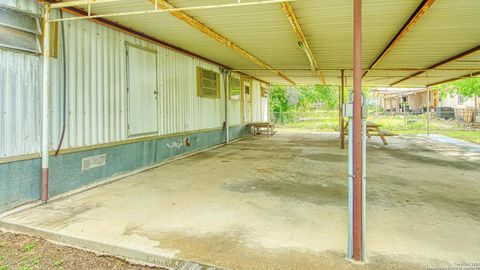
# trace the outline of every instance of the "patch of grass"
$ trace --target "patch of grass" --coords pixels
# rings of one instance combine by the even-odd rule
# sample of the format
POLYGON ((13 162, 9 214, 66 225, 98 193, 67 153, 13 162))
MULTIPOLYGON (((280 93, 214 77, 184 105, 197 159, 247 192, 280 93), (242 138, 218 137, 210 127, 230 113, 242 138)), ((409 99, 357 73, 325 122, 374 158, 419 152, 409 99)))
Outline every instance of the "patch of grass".
POLYGON ((34 266, 38 265, 41 261, 42 259, 42 255, 38 255, 31 261, 31 265, 34 266))
MULTIPOLYGON (((276 127, 281 130, 300 131, 307 131, 328 132, 339 131, 338 111, 317 111, 315 112, 300 112, 276 114, 272 119, 276 121, 276 127)), ((398 134, 427 134, 427 115, 405 115, 405 119, 403 115, 389 115, 378 113, 370 113, 368 117, 367 121, 382 125, 380 129, 392 132, 398 134)), ((430 121, 430 132, 433 134, 439 134, 466 141, 480 144, 480 129, 473 129, 465 126, 460 122, 453 120, 436 119, 432 117, 430 121)))
POLYGON ((64 260, 62 259, 58 259, 60 260, 55 260, 53 263, 53 265, 59 267, 57 266, 62 266, 64 264, 64 260))
POLYGON ((0 266, 0 270, 9 270, 9 267, 6 265, 2 265, 4 266, 0 266))
POLYGON ((30 251, 35 248, 35 247, 38 242, 38 240, 34 240, 32 241, 27 243, 23 246, 21 250, 22 252, 26 252, 30 251))
POLYGON ((439 131, 441 132, 436 132, 436 133, 454 138, 467 141, 474 143, 480 144, 480 131, 439 131))

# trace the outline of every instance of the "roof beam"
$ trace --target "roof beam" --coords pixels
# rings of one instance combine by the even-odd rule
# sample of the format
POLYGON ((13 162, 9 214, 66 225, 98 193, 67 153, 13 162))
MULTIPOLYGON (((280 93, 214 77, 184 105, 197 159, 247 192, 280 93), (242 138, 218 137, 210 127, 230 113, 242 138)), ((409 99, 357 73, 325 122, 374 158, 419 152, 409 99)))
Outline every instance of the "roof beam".
MULTIPOLYGON (((195 58, 215 65, 229 69, 233 69, 232 68, 222 64, 189 51, 175 46, 162 41, 154 37, 138 31, 104 18, 90 18, 89 20, 104 26, 136 37, 146 41, 151 42, 157 45, 195 58)), ((71 14, 78 16, 86 16, 88 15, 86 11, 73 7, 66 7, 61 9, 71 14)), ((57 3, 62 3, 61 0, 39 0, 40 3, 48 4, 57 3)), ((270 84, 269 82, 260 79, 242 72, 238 72, 243 75, 251 77, 263 83, 270 84)))
POLYGON ((445 83, 462 79, 473 77, 480 75, 480 71, 477 71, 477 72, 466 74, 459 77, 457 77, 441 81, 437 82, 436 82, 432 84, 427 85, 427 87, 429 87, 445 83))
POLYGON ((373 69, 382 59, 386 57, 401 40, 416 24, 420 19, 433 4, 436 0, 423 0, 421 4, 417 8, 407 21, 397 33, 394 37, 384 49, 373 62, 369 67, 369 69, 364 75, 364 77, 367 76, 371 69, 373 69))
POLYGON ((415 73, 401 79, 391 84, 390 86, 393 86, 406 80, 410 79, 426 72, 429 70, 434 69, 442 65, 452 62, 469 55, 474 53, 480 50, 480 45, 454 56, 437 63, 427 67, 425 71, 419 71, 415 73))
MULTIPOLYGON (((246 58, 260 66, 264 68, 269 70, 278 76, 282 78, 295 86, 296 83, 285 75, 284 73, 280 71, 275 69, 240 47, 222 35, 216 32, 212 29, 208 27, 204 24, 182 11, 170 11, 170 14, 195 28, 208 36, 213 39, 219 42, 246 58)), ((156 3, 158 8, 163 9, 173 9, 176 8, 165 0, 156 1, 154 0, 148 0, 154 4, 156 3)))
POLYGON ((299 39, 299 44, 303 44, 303 48, 312 67, 313 72, 319 77, 323 84, 326 84, 323 74, 320 70, 319 66, 309 46, 303 31, 300 25, 292 7, 289 2, 281 2, 282 8, 290 23, 293 29, 297 35, 299 39))

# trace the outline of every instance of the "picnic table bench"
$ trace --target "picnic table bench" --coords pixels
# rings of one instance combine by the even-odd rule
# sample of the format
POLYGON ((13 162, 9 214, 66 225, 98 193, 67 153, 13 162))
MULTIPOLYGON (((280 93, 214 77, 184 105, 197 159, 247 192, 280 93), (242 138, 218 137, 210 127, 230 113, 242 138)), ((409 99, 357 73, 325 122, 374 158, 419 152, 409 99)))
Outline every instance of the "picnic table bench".
MULTIPOLYGON (((385 137, 390 136, 394 136, 398 135, 389 131, 383 130, 380 129, 381 125, 379 124, 374 123, 370 122, 367 122, 367 137, 370 138, 373 136, 379 136, 382 141, 384 145, 388 145, 388 143, 385 137)), ((348 122, 345 122, 344 129, 344 136, 348 136, 348 122)))
POLYGON ((274 130, 274 124, 273 124, 269 122, 255 122, 247 124, 251 131, 251 135, 253 136, 261 134, 266 134, 267 136, 267 138, 274 135, 276 133, 274 130))

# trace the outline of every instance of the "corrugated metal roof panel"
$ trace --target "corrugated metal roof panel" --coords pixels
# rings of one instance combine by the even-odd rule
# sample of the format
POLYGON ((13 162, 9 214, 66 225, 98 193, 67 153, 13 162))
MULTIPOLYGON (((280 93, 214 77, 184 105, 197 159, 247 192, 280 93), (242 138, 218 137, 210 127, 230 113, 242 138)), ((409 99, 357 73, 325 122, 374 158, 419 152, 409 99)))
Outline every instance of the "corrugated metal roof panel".
MULTIPOLYGON (((380 69, 411 68, 425 68, 429 66, 480 44, 480 1, 468 0, 437 0, 415 26, 399 43, 376 67, 380 69)), ((307 59, 303 52, 298 48, 297 39, 279 3, 266 5, 197 10, 190 10, 185 12, 227 38, 266 63, 279 70, 291 68, 304 69, 309 67, 307 59)), ((324 0, 290 2, 303 29, 320 68, 333 69, 347 69, 352 67, 352 0, 328 1, 324 0)), ((112 20, 204 57, 236 69, 250 69, 259 68, 256 64, 167 13, 114 17, 112 20)), ((421 0, 388 1, 380 0, 371 0, 363 2, 363 66, 367 68, 387 45, 419 5, 421 0)), ((149 9, 153 9, 153 3, 146 0, 133 0, 94 5, 93 11, 97 13, 107 13, 149 9)), ((224 4, 223 0, 169 0, 172 5, 179 7, 224 4)), ((319 83, 318 78, 308 71, 302 71, 302 76, 295 76, 299 83, 319 83)), ((382 78, 375 78, 371 72, 364 82, 369 83, 381 82, 382 85, 394 82, 392 75, 382 78)), ((326 82, 339 84, 339 80, 332 76, 326 82)), ((475 62, 467 65, 473 69, 480 69, 475 62)), ((283 79, 269 79, 268 81, 286 83, 283 79)), ((451 67, 464 66, 461 61, 451 67)), ((413 84, 409 79, 401 84, 413 84)), ((260 79, 272 78, 272 74, 265 76, 260 79)), ((423 80, 422 86, 426 84, 428 80, 423 80)), ((419 84, 422 79, 414 81, 419 84)))

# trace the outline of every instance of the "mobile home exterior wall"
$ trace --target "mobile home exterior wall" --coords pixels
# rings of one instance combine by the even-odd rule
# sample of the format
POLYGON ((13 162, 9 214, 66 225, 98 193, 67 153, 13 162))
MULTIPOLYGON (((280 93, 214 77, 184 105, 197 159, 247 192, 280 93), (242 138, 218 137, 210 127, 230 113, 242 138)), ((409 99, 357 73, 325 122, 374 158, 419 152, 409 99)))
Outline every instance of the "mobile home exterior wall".
MULTIPOLYGON (((60 24, 58 28, 58 57, 51 59, 51 103, 50 150, 54 151, 58 146, 62 132, 63 110, 66 109, 66 131, 60 155, 51 158, 50 184, 49 191, 54 195, 100 181, 116 175, 159 163, 164 160, 178 155, 211 147, 225 141, 225 102, 228 102, 228 121, 230 125, 230 139, 240 138, 247 134, 245 124, 241 117, 240 101, 228 99, 222 86, 219 98, 198 97, 196 90, 197 81, 196 68, 200 67, 221 73, 219 66, 182 54, 90 21, 78 20, 64 23, 66 44, 62 43, 60 24), (127 55, 126 50, 127 43, 156 53, 158 133, 133 137, 128 135, 127 55), (86 169, 82 165, 91 157, 100 157, 93 160, 104 160, 103 165, 86 169), (64 75, 62 50, 65 45, 66 72, 64 75), (63 81, 66 77, 66 104, 64 109, 63 81)), ((0 213, 19 205, 40 199, 40 168, 39 161, 40 138, 41 72, 41 56, 33 54, 0 48, 0 110, 5 113, 0 115, 0 193, 7 195, 0 198, 0 213)), ((34 1, 22 0, 0 0, 0 3, 30 13, 39 14, 40 7, 34 1)), ((252 87, 255 121, 268 118, 260 104, 265 98, 260 98, 260 82, 253 80, 252 87)), ((224 85, 220 75, 220 86, 224 85)))

